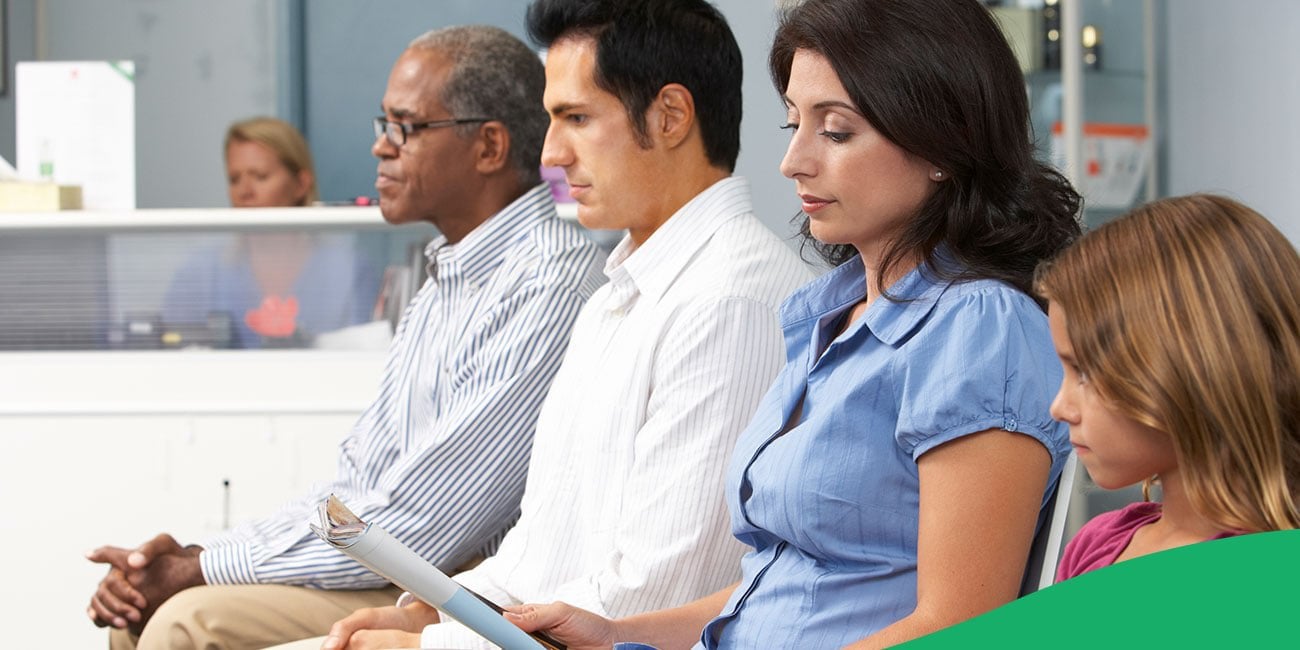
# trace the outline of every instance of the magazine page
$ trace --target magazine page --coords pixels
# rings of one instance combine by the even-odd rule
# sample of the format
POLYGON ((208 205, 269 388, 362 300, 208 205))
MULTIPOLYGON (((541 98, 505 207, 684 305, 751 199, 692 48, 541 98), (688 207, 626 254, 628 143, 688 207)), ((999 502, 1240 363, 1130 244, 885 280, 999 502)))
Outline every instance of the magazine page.
POLYGON ((564 646, 543 635, 525 633, 501 616, 499 607, 460 585, 374 523, 364 522, 332 495, 318 506, 319 522, 310 524, 312 530, 322 539, 376 573, 506 650, 565 650, 564 646))

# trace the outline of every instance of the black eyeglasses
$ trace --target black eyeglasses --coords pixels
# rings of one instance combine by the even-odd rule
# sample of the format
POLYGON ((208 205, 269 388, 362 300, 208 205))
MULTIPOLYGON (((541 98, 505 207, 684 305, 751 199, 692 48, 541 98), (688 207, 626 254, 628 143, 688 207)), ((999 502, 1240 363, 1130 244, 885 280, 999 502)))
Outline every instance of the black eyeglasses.
POLYGON ((373 118, 373 126, 375 138, 384 135, 393 146, 400 147, 404 145, 409 134, 419 130, 445 127, 466 124, 480 123, 492 121, 492 118, 456 118, 419 123, 406 123, 389 120, 385 117, 381 116, 373 118))

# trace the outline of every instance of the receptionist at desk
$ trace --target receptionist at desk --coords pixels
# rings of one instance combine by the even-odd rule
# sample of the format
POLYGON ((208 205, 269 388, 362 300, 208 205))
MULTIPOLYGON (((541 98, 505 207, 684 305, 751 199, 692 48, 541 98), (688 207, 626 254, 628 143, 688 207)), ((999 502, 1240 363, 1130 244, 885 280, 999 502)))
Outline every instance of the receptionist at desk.
MULTIPOLYGON (((310 344, 315 335, 370 321, 380 285, 380 269, 356 249, 354 236, 347 234, 318 234, 303 232, 244 233, 191 251, 174 276, 164 298, 162 321, 169 326, 223 322, 222 333, 214 338, 214 347, 300 347, 310 344)), ((227 133, 224 150, 230 202, 234 208, 309 206, 317 197, 314 167, 305 139, 291 124, 272 118, 256 118, 232 124, 227 133)))

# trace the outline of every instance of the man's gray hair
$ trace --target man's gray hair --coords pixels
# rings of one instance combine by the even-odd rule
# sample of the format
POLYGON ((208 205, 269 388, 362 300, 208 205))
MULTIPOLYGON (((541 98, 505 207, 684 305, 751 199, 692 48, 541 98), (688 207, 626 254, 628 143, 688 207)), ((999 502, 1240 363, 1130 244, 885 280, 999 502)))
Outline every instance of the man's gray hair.
MULTIPOLYGON (((407 48, 435 50, 446 55, 453 63, 445 82, 439 100, 457 118, 489 118, 502 122, 510 134, 510 162, 518 170, 522 184, 530 186, 540 182, 540 156, 549 120, 543 105, 545 73, 540 57, 516 37, 497 27, 474 25, 442 28, 428 32, 414 39, 407 48)), ((478 125, 465 125, 458 128, 463 136, 472 133, 478 125)))

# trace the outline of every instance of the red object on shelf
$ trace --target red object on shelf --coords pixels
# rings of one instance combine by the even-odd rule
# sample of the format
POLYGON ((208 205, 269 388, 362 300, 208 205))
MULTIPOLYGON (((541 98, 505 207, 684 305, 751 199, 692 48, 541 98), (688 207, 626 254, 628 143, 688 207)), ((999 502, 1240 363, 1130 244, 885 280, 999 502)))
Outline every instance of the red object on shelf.
POLYGON ((251 330, 260 335, 271 338, 282 338, 292 336, 296 329, 296 320, 299 310, 298 300, 292 296, 282 299, 278 296, 266 296, 259 307, 248 311, 245 315, 245 322, 251 330))

